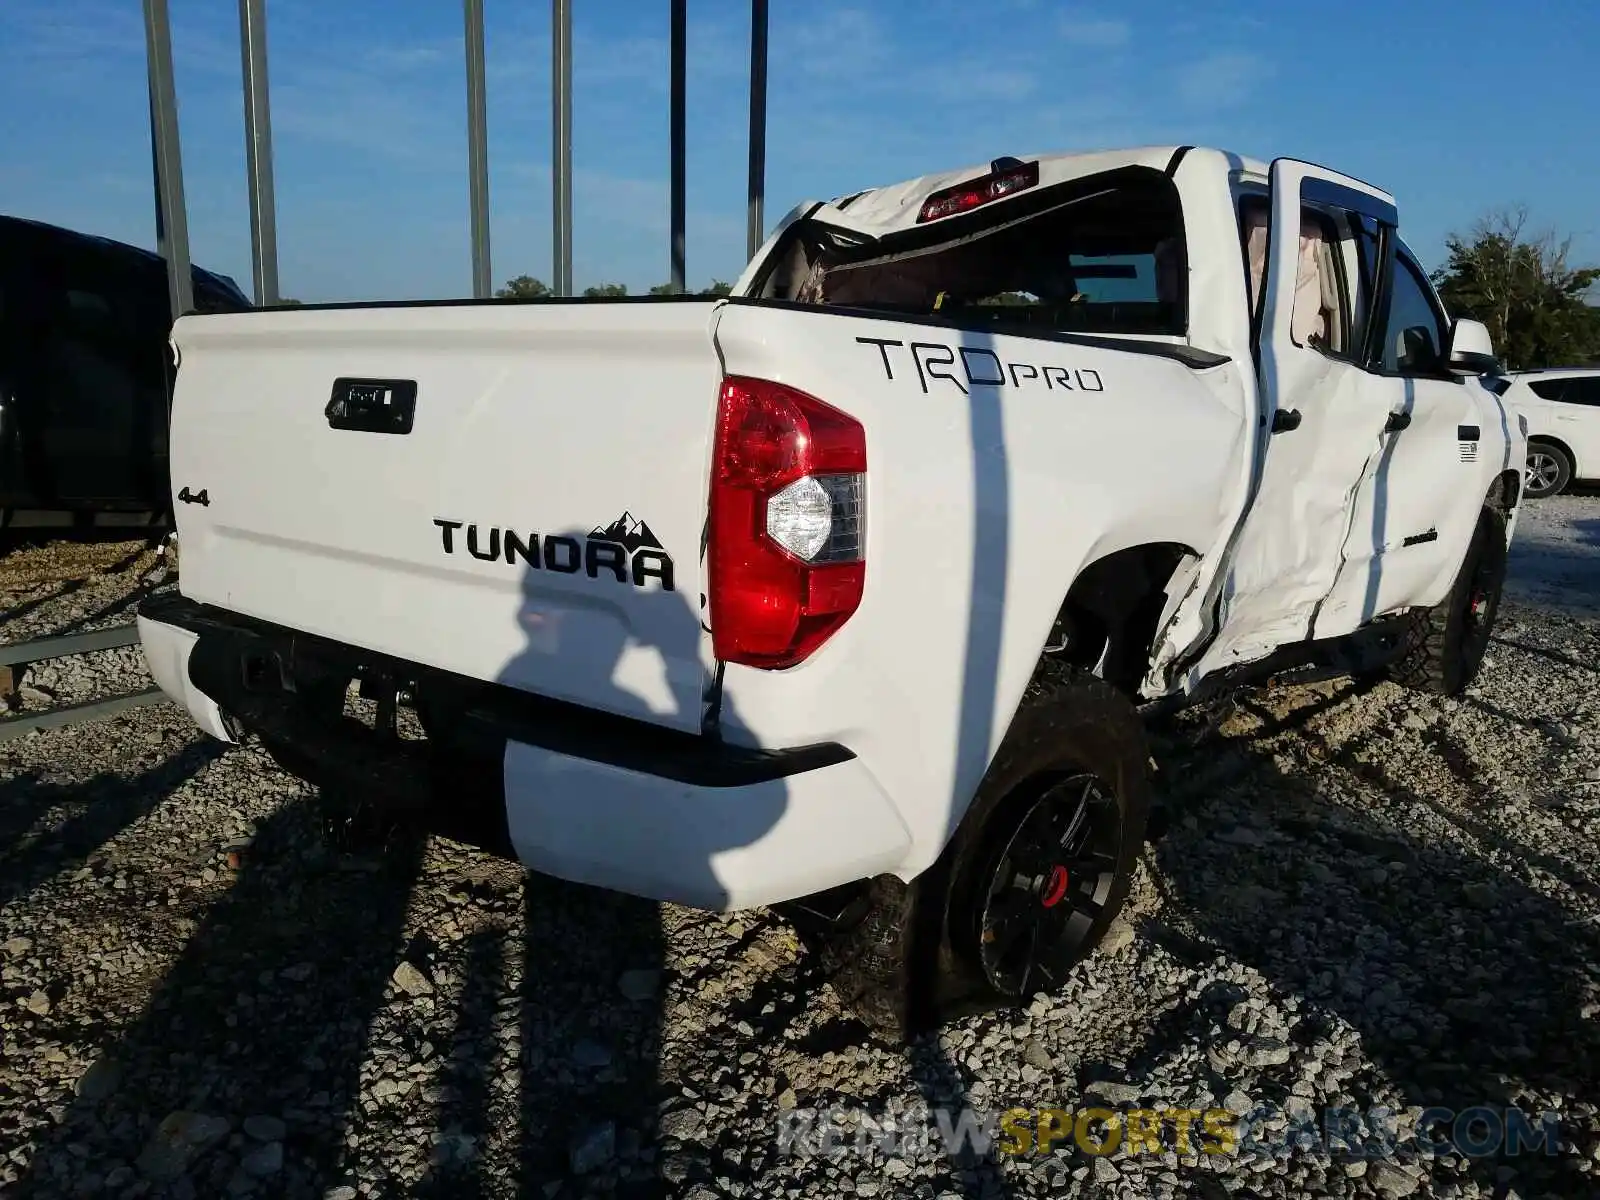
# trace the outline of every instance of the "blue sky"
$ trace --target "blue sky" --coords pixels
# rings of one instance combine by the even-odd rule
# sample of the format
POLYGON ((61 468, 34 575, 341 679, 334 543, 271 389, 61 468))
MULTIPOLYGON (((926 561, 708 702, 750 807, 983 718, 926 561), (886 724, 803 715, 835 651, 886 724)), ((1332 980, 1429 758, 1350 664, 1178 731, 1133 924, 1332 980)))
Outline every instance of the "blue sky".
MULTIPOLYGON (((1573 233, 1578 260, 1600 260, 1600 163, 1594 121, 1600 110, 1600 6, 1590 0, 1381 2, 1286 7, 1269 21, 1263 4, 1153 0, 1084 5, 1032 0, 772 0, 767 212, 770 222, 803 197, 825 197, 1007 154, 1185 142, 1323 161, 1395 191, 1406 238, 1431 267, 1441 258, 1444 237, 1497 204, 1527 203, 1535 225, 1573 233)), ((470 293, 462 13, 460 0, 268 0, 282 291, 305 300, 460 296, 470 293)), ((4 0, 0 5, 0 110, 8 114, 0 165, 0 209, 151 246, 154 241, 140 0, 4 0)), ((668 0, 574 0, 575 282, 623 281, 636 291, 668 277, 668 0)), ((493 274, 550 276, 549 4, 546 0, 486 0, 493 274)), ((250 285, 236 4, 229 0, 170 0, 193 258, 250 285)), ((737 274, 744 260, 748 7, 741 0, 690 0, 688 269, 692 285, 737 274)))

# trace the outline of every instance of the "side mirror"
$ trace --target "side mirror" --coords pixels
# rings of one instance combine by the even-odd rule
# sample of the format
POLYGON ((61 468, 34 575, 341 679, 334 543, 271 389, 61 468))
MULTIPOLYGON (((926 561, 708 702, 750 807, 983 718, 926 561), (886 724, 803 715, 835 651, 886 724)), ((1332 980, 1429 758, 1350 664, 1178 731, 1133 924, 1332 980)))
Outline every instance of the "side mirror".
POLYGON ((1457 319, 1452 330, 1447 358, 1449 370, 1454 374, 1475 375, 1499 373, 1500 365, 1493 346, 1491 336, 1486 326, 1480 322, 1468 319, 1457 319))

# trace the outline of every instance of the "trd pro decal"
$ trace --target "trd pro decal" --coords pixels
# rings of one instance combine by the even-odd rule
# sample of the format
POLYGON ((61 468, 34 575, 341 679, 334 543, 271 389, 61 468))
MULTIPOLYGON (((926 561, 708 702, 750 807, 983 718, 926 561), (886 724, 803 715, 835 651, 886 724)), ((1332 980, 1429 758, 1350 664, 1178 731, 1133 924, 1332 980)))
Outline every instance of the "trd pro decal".
MULTIPOLYGON (((1072 370, 1058 366, 1037 366, 1029 363, 1003 362, 995 352, 985 347, 952 346, 938 343, 912 342, 909 346, 910 363, 914 367, 922 392, 929 393, 929 380, 949 382, 966 395, 974 387, 1010 387, 1020 389, 1026 382, 1037 386, 1040 381, 1047 390, 1102 392, 1105 388, 1099 372, 1092 369, 1072 370)), ((876 347, 888 380, 896 378, 890 348, 907 349, 907 344, 900 340, 857 336, 856 342, 876 347)))
POLYGON ((453 556, 463 544, 468 554, 481 561, 499 561, 562 574, 585 574, 592 579, 607 578, 641 587, 654 578, 664 591, 674 591, 674 563, 648 525, 626 512, 607 526, 594 528, 587 537, 525 534, 518 530, 435 518, 433 524, 441 530, 443 553, 453 556), (465 528, 465 537, 457 538, 456 533, 465 528))

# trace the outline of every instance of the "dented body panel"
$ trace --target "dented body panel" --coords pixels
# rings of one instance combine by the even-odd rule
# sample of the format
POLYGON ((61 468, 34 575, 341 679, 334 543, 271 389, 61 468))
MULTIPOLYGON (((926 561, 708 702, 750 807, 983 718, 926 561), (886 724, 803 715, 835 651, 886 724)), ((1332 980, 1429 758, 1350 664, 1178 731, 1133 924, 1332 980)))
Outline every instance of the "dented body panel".
POLYGON ((1170 357, 851 316, 735 303, 720 312, 715 338, 730 372, 778 379, 817 396, 843 397, 869 430, 868 588, 861 610, 831 641, 798 668, 777 673, 730 665, 723 676, 724 736, 751 745, 796 745, 818 740, 848 744, 899 805, 913 844, 899 871, 913 875, 936 857, 1002 739, 1068 589, 1086 565, 1127 547, 1164 541, 1203 549, 1228 527, 1227 499, 1244 455, 1247 425, 1231 405, 1241 378, 1237 364, 1225 361, 1198 371, 1170 357), (1152 428, 1184 451, 1130 487, 1124 460, 1105 448, 1150 445, 1152 428), (916 455, 894 451, 915 442, 916 455))

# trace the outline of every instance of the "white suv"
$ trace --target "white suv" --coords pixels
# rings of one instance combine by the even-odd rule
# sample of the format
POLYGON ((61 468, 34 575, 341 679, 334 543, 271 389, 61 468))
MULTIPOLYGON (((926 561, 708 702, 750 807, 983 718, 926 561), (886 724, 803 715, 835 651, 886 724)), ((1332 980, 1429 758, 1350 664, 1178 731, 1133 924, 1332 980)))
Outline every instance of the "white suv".
POLYGON ((1537 370, 1509 373, 1497 386, 1506 402, 1526 418, 1528 429, 1528 454, 1524 493, 1533 499, 1562 493, 1572 481, 1600 481, 1600 366, 1582 369, 1537 370))

